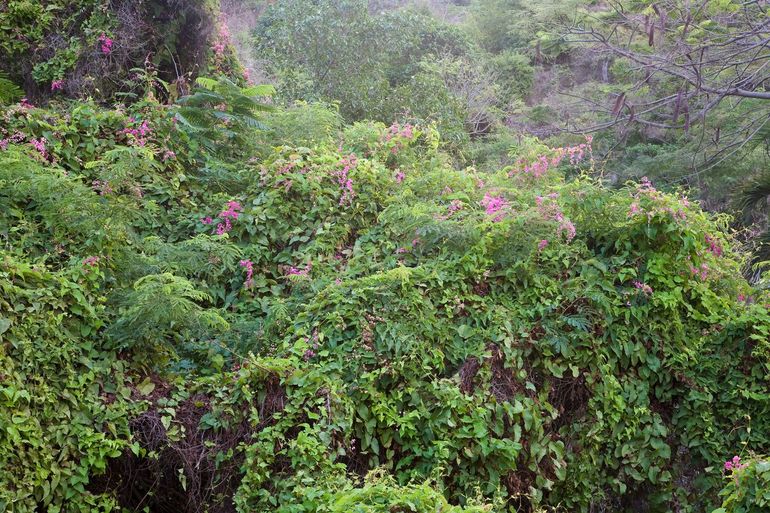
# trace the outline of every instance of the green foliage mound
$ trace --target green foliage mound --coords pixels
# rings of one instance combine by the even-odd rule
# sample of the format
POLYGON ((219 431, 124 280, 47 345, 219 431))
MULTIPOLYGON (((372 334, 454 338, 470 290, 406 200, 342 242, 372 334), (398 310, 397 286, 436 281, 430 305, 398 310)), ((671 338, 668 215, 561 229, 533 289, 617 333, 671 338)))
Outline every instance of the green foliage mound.
POLYGON ((0 502, 10 511, 193 508, 212 511, 497 511, 712 510, 724 500, 726 511, 760 489, 767 470, 758 454, 769 453, 770 297, 749 287, 739 272, 743 258, 726 232, 727 218, 708 215, 681 195, 659 192, 648 180, 611 190, 581 172, 593 166, 590 141, 557 150, 527 139, 509 153, 514 164, 488 174, 451 168, 434 127, 363 122, 341 127, 336 113, 318 105, 299 104, 272 112, 254 106, 254 91, 203 80, 204 91, 172 107, 148 100, 108 112, 85 102, 59 112, 20 106, 9 108, 4 150, 0 150, 1 313, 0 502), (738 453, 753 467, 723 470, 724 462, 738 453), (234 104, 214 109, 204 96, 224 93, 234 104), (208 149, 201 135, 212 141, 244 141, 208 149), (218 118, 202 132, 194 120, 218 118))

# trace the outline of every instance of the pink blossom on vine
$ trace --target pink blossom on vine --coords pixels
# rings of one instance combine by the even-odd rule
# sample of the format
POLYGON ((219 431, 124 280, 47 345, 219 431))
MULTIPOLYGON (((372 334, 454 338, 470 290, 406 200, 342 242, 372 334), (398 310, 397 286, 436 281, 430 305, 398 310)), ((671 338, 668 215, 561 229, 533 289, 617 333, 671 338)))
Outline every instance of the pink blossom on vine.
POLYGON ((448 207, 448 211, 451 215, 452 214, 462 209, 463 207, 463 202, 460 200, 456 199, 451 201, 449 206, 448 207))
POLYGON ((635 288, 639 290, 646 295, 650 295, 653 293, 653 289, 648 285, 642 282, 638 281, 634 281, 633 284, 635 288))
POLYGON ((230 43, 230 36, 228 28, 224 22, 220 22, 220 26, 219 31, 217 37, 212 46, 212 49, 216 57, 220 58, 224 56, 226 48, 230 43))
POLYGON ((723 249, 720 243, 716 238, 706 234, 705 236, 705 240, 709 247, 708 251, 718 257, 721 257, 723 253, 723 249))
POLYGON ((563 218, 559 220, 559 226, 557 230, 558 235, 566 234, 566 240, 569 242, 573 240, 576 235, 576 229, 573 223, 566 219, 563 218))
MULTIPOLYGON (((147 142, 147 138, 152 132, 147 120, 143 120, 141 124, 137 127, 127 127, 120 132, 122 133, 131 136, 136 144, 141 147, 145 146, 147 142)), ((129 122, 133 124, 137 122, 134 117, 129 118, 129 122)))
POLYGON ((245 268, 246 274, 246 280, 244 284, 245 288, 251 288, 253 284, 253 263, 248 259, 244 259, 239 262, 240 266, 245 268))
POLYGON ((309 262, 305 268, 301 269, 297 267, 291 266, 288 270, 285 276, 289 277, 290 276, 308 276, 312 269, 312 263, 309 262))
POLYGON ((42 137, 38 139, 30 139, 30 143, 39 153, 44 159, 47 159, 48 155, 46 148, 47 141, 45 137, 42 137))
POLYGON ((102 54, 107 55, 111 53, 114 41, 110 38, 104 33, 101 33, 98 40, 102 54))
POLYGON ((742 469, 749 466, 741 463, 741 458, 736 455, 731 460, 727 460, 724 464, 724 469, 729 470, 734 472, 742 469))
POLYGON ((82 263, 83 267, 86 268, 93 267, 97 266, 101 259, 99 256, 89 256, 84 259, 82 263))
POLYGON ((550 150, 551 155, 539 155, 532 161, 527 162, 523 159, 519 159, 513 168, 508 174, 509 177, 519 174, 528 175, 539 178, 546 174, 549 169, 557 167, 561 164, 564 159, 568 157, 571 165, 576 165, 583 161, 586 155, 592 155, 592 137, 586 135, 586 143, 582 143, 575 146, 571 146, 556 148, 550 150))
MULTIPOLYGON (((239 212, 243 209, 240 203, 236 201, 229 201, 225 206, 226 208, 219 213, 217 217, 223 220, 217 224, 215 233, 218 235, 222 235, 232 230, 232 221, 233 221, 239 218, 239 212)), ((204 221, 209 221, 213 222, 210 217, 206 217, 202 222, 205 224, 211 224, 204 221)))
POLYGON ((355 194, 352 180, 349 176, 349 172, 357 166, 357 158, 354 153, 343 157, 340 161, 341 169, 333 172, 333 174, 336 178, 341 190, 341 195, 339 205, 352 204, 353 198, 355 194))
POLYGON ((63 90, 64 80, 58 79, 60 80, 56 80, 52 81, 51 86, 51 92, 63 90))
POLYGON ((690 270, 692 275, 696 278, 700 278, 701 281, 705 281, 708 277, 709 267, 706 263, 702 263, 700 267, 696 267, 690 264, 690 270))
POLYGON ((509 209, 509 203, 503 196, 493 196, 487 193, 480 203, 485 209, 486 216, 494 216, 492 221, 497 222, 502 220, 505 214, 505 210, 509 209))
POLYGON ((102 196, 106 196, 113 193, 114 191, 110 185, 108 181, 94 180, 92 183, 92 189, 97 192, 102 196))

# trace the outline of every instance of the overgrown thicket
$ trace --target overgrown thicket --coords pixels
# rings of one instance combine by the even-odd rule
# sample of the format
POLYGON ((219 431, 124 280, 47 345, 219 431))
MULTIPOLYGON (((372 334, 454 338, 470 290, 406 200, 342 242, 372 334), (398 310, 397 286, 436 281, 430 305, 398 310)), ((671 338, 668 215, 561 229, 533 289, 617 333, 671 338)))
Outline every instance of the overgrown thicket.
POLYGON ((23 86, 25 96, 31 101, 41 101, 60 96, 109 99, 115 94, 129 100, 141 97, 150 88, 159 94, 175 97, 188 92, 191 80, 224 61, 231 66, 235 63, 232 52, 222 34, 217 34, 218 2, 210 0, 153 0, 149 1, 119 0, 34 1, 30 0, 10 0, 0 5, 0 69, 15 83, 23 86))
POLYGON ((161 81, 106 105, 62 100, 42 109, 22 101, 3 109, 0 141, 0 509, 10 511, 535 512, 654 511, 761 512, 770 504, 770 295, 741 276, 747 256, 729 229, 730 217, 705 212, 681 191, 663 192, 647 179, 611 188, 595 176, 607 172, 594 154, 592 137, 568 139, 553 148, 530 136, 500 142, 507 165, 459 168, 453 144, 444 144, 438 123, 344 121, 345 112, 320 101, 277 104, 272 86, 246 86, 238 64, 224 59, 228 31, 215 26, 208 68, 215 78, 200 78, 179 98, 164 94, 161 81))

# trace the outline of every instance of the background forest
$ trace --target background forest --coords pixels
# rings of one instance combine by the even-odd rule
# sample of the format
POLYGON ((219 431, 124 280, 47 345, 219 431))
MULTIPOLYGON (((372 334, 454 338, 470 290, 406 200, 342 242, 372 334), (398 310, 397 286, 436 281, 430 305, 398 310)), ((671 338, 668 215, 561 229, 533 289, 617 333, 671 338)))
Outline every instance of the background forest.
POLYGON ((0 0, 0 511, 23 512, 657 512, 756 513, 770 511, 770 296, 767 288, 770 108, 770 5, 764 0, 559 1, 477 0, 0 0))

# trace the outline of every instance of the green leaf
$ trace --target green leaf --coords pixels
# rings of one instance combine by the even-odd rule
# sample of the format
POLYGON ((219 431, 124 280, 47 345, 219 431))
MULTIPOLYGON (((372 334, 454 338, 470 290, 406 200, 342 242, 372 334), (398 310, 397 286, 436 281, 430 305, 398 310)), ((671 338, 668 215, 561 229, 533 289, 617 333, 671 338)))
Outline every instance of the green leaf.
POLYGON ((141 395, 146 396, 153 392, 155 388, 155 384, 151 381, 149 377, 146 377, 141 383, 137 385, 137 389, 141 395))

